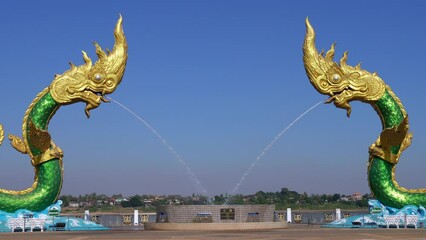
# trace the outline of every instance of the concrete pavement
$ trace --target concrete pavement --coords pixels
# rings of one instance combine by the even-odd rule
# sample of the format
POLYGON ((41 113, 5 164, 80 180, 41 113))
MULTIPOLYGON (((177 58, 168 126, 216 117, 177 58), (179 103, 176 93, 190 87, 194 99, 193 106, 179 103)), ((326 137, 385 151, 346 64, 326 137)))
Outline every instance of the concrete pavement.
POLYGON ((412 228, 406 229, 386 229, 382 228, 376 229, 339 229, 321 228, 318 226, 310 226, 298 224, 290 224, 288 229, 266 230, 226 231, 152 231, 117 229, 106 231, 78 231, 50 232, 0 233, 0 239, 45 240, 51 239, 60 240, 83 240, 87 239, 102 240, 123 240, 144 239, 148 240, 155 239, 175 239, 194 240, 199 239, 208 240, 231 239, 255 239, 276 240, 280 239, 285 240, 303 239, 312 240, 319 240, 323 239, 332 240, 359 239, 359 240, 374 239, 426 239, 426 229, 416 229, 412 228))

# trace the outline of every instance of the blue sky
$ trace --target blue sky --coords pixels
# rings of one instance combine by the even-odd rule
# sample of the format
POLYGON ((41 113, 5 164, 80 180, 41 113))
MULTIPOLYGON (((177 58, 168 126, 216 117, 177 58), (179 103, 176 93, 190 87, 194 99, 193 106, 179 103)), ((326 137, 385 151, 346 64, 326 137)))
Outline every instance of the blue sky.
MULTIPOLYGON (((317 33, 317 49, 327 49, 336 41, 336 62, 347 49, 351 66, 361 62, 364 69, 378 73, 401 99, 409 115, 411 130, 414 134, 413 144, 404 153, 397 167, 396 176, 400 185, 409 188, 425 187, 426 181, 424 156, 426 143, 425 82, 426 1, 309 1, 185 0, 161 1, 1 1, 0 21, 2 54, 0 58, 1 77, 0 120, 7 133, 20 135, 23 115, 33 98, 53 80, 53 75, 68 70, 68 60, 79 66, 82 62, 81 49, 96 59, 93 41, 97 41, 103 48, 113 48, 113 29, 120 12, 124 20, 124 29, 129 45, 129 57, 126 73, 120 86, 111 96, 147 121, 174 149, 192 170, 209 195, 231 192, 242 176, 274 137, 303 112, 326 97, 316 92, 307 79, 303 66, 301 49, 305 32, 305 19, 308 15, 317 33)), ((90 120, 85 119, 84 104, 65 106, 56 113, 48 128, 54 140, 64 151, 65 176, 62 194, 106 193, 139 194, 175 194, 188 195, 200 192, 191 180, 185 168, 160 140, 135 117, 115 103, 108 103, 92 111, 90 120)), ((354 101, 351 119, 346 118, 346 112, 331 105, 321 105, 309 113, 283 135, 255 166, 239 188, 237 193, 250 194, 259 190, 278 191, 283 187, 306 193, 369 193, 367 178, 368 147, 382 131, 379 118, 370 106, 354 101)), ((0 151, 0 187, 17 190, 31 186, 34 171, 28 157, 17 152, 5 141, 0 151)))

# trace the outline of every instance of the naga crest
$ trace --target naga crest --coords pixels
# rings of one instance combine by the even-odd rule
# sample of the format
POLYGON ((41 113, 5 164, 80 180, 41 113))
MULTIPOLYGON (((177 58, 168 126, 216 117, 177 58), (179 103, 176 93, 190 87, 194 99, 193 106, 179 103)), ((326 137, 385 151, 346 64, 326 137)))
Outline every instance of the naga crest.
POLYGON ((346 51, 338 64, 333 61, 335 44, 334 43, 324 56, 324 51, 318 53, 315 44, 315 33, 307 17, 306 19, 306 33, 303 48, 303 57, 304 65, 307 75, 315 89, 322 94, 329 95, 328 104, 334 101, 335 107, 346 109, 349 118, 351 111, 350 101, 358 100, 365 102, 369 102, 377 100, 385 93, 386 86, 383 80, 375 73, 373 74, 361 69, 360 64, 355 67, 350 66, 346 64, 348 55, 346 51))
POLYGON ((60 75, 56 75, 50 86, 50 92, 54 100, 60 104, 71 104, 77 102, 86 102, 85 113, 90 118, 90 110, 96 108, 103 102, 108 102, 103 95, 112 93, 117 87, 121 81, 125 70, 127 59, 127 44, 122 25, 122 17, 120 16, 117 22, 114 33, 115 43, 112 50, 105 53, 97 43, 94 43, 98 59, 93 66, 91 60, 83 50, 83 57, 85 64, 80 66, 76 66, 70 62, 72 68, 60 75))

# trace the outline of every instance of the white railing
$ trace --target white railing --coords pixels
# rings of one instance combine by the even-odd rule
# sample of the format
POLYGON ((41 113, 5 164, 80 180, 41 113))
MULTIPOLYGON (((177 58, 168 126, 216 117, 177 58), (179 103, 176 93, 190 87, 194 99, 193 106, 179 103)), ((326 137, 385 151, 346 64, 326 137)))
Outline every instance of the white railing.
POLYGON ((419 216, 413 215, 404 215, 406 216, 400 215, 384 215, 384 219, 387 227, 388 229, 390 225, 395 225, 398 229, 401 222, 402 223, 403 223, 405 228, 407 228, 407 226, 412 225, 417 229, 418 217, 419 216))
POLYGON ((414 226, 417 230, 418 216, 412 215, 406 215, 405 218, 405 227, 407 227, 409 225, 414 225, 414 226))
POLYGON ((32 233, 33 229, 37 227, 41 229, 42 232, 46 221, 46 219, 30 218, 10 218, 9 220, 8 218, 7 224, 11 229, 12 233, 18 227, 22 229, 22 231, 25 231, 25 228, 30 228, 30 229, 32 233))

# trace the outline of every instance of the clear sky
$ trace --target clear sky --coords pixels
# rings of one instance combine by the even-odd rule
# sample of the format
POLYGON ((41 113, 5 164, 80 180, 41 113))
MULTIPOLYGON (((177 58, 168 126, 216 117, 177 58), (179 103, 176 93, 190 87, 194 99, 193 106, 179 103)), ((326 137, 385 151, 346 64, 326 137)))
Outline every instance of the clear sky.
MULTIPOLYGON (((293 1, 233 0, 103 1, 0 1, 1 50, 0 65, 1 72, 0 119, 7 133, 21 135, 22 120, 26 109, 37 94, 51 83, 53 75, 69 69, 68 60, 77 65, 83 64, 81 50, 86 51, 92 59, 97 59, 92 41, 97 41, 102 47, 111 49, 113 45, 113 29, 120 13, 124 20, 124 29, 129 45, 129 57, 125 76, 120 86, 111 96, 148 122, 175 150, 200 181, 209 195, 231 192, 243 175, 267 145, 298 116, 319 101, 327 99, 311 86, 304 70, 301 50, 305 32, 305 19, 308 15, 317 33, 317 49, 327 49, 336 41, 336 62, 347 49, 351 66, 361 62, 364 69, 379 74, 401 99, 409 115, 411 130, 414 134, 413 143, 404 153, 395 171, 399 185, 409 188, 426 187, 426 148, 425 75, 426 57, 426 1, 415 0, 411 1, 293 1)), ((93 110, 89 121, 84 114, 84 103, 62 107, 50 122, 49 129, 55 143, 63 149, 65 175, 62 194, 82 194, 95 192, 109 194, 177 194, 186 195, 201 193, 191 180, 186 168, 157 136, 129 112, 113 102, 93 110)), ((382 130, 379 119, 371 106, 354 101, 351 119, 346 118, 346 112, 331 105, 320 105, 291 127, 256 164, 238 189, 238 193, 249 194, 259 191, 278 191, 283 187, 306 193, 368 193, 367 171, 368 149, 382 130)), ((29 187, 34 176, 29 157, 15 151, 6 139, 0 150, 0 187, 17 190, 29 187)))

